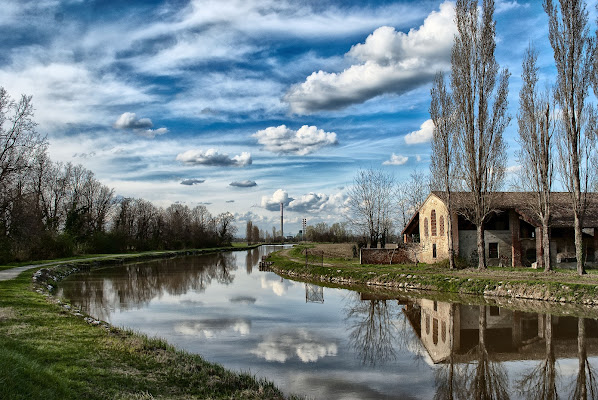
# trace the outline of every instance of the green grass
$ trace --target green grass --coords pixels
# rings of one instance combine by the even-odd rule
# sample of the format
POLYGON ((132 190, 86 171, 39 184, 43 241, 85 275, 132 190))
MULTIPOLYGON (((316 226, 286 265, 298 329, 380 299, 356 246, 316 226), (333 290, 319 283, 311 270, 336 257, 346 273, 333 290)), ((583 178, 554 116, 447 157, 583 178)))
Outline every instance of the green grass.
POLYGON ((596 270, 589 270, 587 276, 579 277, 573 270, 559 270, 549 273, 528 268, 507 268, 491 267, 484 271, 469 268, 465 269, 450 270, 444 264, 394 265, 361 265, 356 261, 343 260, 335 258, 324 258, 324 265, 316 263, 307 266, 301 257, 301 253, 306 247, 302 245, 289 251, 280 251, 270 255, 268 259, 274 263, 272 269, 285 276, 321 283, 326 282, 348 286, 362 285, 431 291, 447 293, 512 297, 583 304, 598 304, 598 274, 596 270))
POLYGON ((283 399, 283 395, 272 383, 255 378, 250 375, 231 372, 216 364, 207 362, 199 356, 176 350, 165 341, 124 330, 91 325, 34 290, 31 281, 32 270, 12 280, 0 282, 0 398, 13 399, 130 399, 173 398, 230 399, 283 399))
POLYGON ((138 258, 143 258, 147 256, 156 256, 158 257, 163 254, 168 256, 175 255, 184 255, 190 252, 195 252, 199 254, 211 252, 222 251, 241 250, 259 247, 259 244, 249 246, 245 243, 232 243, 231 246, 194 249, 172 250, 147 251, 116 254, 88 254, 70 257, 47 260, 39 260, 20 262, 8 263, 4 265, 0 265, 0 270, 4 270, 20 266, 67 262, 75 260, 104 259, 121 259, 132 260, 138 258))

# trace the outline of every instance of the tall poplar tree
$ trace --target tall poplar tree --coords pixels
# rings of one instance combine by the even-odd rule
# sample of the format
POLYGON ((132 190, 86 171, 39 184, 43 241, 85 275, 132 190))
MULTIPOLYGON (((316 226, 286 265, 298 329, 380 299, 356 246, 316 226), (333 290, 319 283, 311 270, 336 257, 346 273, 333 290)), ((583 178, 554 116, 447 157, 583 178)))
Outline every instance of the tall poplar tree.
POLYGON ((451 196, 454 187, 456 166, 455 148, 456 144, 455 125, 455 109, 453 99, 451 94, 446 87, 443 73, 438 73, 435 78, 433 86, 431 90, 431 99, 430 112, 431 118, 434 123, 434 128, 431 146, 432 148, 430 170, 433 180, 440 188, 444 192, 446 197, 445 202, 447 209, 448 215, 446 219, 448 244, 449 268, 454 270, 455 266, 452 223, 453 207, 451 196))
POLYGON ((494 15, 495 5, 493 0, 484 0, 480 19, 477 1, 467 0, 458 0, 456 4, 456 22, 458 31, 452 51, 451 87, 457 115, 456 121, 461 168, 460 172, 464 187, 472 195, 463 208, 463 213, 477 228, 478 269, 486 268, 484 232, 484 222, 494 210, 494 194, 503 184, 507 156, 503 133, 510 121, 507 111, 508 99, 508 80, 510 75, 507 69, 500 71, 495 56, 496 39, 494 15))
POLYGON ((520 90, 519 112, 517 117, 518 121, 519 143, 521 148, 518 154, 519 163, 523 166, 520 171, 521 182, 524 189, 534 194, 535 200, 532 205, 533 211, 541 221, 542 227, 543 260, 545 271, 551 270, 549 234, 551 213, 551 205, 550 201, 554 174, 553 149, 554 145, 552 140, 555 128, 554 112, 550 92, 539 93, 537 87, 538 80, 537 53, 530 45, 526 52, 522 67, 522 86, 520 90))
POLYGON ((557 139, 559 158, 558 166, 563 183, 570 194, 574 217, 575 244, 578 275, 585 274, 582 235, 583 221, 587 206, 587 193, 596 166, 590 165, 595 155, 595 135, 594 131, 596 123, 595 114, 592 106, 588 101, 589 91, 592 79, 594 58, 596 46, 594 38, 590 36, 588 24, 588 14, 583 0, 559 0, 559 6, 553 4, 552 0, 545 0, 543 6, 549 18, 549 39, 554 52, 554 57, 557 73, 557 78, 554 93, 555 99, 560 109, 560 121, 557 139))

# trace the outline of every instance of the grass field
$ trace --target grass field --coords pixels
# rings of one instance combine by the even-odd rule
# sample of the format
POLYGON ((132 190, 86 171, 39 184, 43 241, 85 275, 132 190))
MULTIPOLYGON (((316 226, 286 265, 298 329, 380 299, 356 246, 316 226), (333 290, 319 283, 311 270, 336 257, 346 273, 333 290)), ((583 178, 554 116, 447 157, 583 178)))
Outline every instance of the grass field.
POLYGON ((576 271, 563 269, 549 272, 529 268, 491 267, 485 270, 479 270, 472 268, 448 269, 447 263, 429 265, 425 264, 389 265, 359 265, 359 259, 352 257, 352 245, 310 244, 304 244, 285 250, 270 255, 270 260, 274 262, 273 270, 290 277, 322 282, 333 282, 349 285, 364 285, 414 289, 440 292, 524 298, 584 304, 598 304, 598 270, 588 270, 588 275, 578 276, 576 271), (323 261, 319 263, 305 262, 305 249, 310 253, 324 254, 323 261))
POLYGON ((47 295, 33 290, 31 275, 35 269, 23 273, 16 279, 0 282, 0 399, 151 399, 155 398, 178 399, 284 399, 283 395, 272 383, 254 378, 250 375, 231 372, 218 365, 207 362, 199 356, 178 351, 162 340, 115 328, 91 324, 47 295))

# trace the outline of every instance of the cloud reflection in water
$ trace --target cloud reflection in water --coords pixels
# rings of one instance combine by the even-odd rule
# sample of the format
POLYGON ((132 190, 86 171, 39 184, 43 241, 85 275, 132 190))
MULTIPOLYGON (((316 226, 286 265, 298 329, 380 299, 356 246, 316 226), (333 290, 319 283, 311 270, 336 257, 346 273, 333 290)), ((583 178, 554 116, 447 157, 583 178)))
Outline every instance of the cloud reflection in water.
POLYGON ((296 332, 292 332, 267 335, 263 341, 254 349, 250 352, 265 360, 283 363, 290 359, 296 357, 304 363, 315 362, 327 356, 336 356, 338 351, 337 344, 331 341, 319 338, 303 329, 301 329, 296 332))
POLYGON ((236 333, 240 334, 242 336, 248 335, 251 330, 251 321, 243 319, 210 319, 193 323, 189 322, 185 322, 175 325, 175 332, 185 335, 202 337, 207 339, 215 337, 217 334, 221 335, 227 332, 236 333))

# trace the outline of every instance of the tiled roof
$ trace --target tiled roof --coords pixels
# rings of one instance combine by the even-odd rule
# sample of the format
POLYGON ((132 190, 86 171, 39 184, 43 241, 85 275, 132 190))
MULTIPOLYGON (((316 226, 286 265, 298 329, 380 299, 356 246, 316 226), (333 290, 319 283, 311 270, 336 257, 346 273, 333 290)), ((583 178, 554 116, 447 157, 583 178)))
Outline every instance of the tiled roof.
MULTIPOLYGON (((498 210, 503 210, 514 209, 520 214, 535 222, 535 225, 541 225, 533 210, 535 205, 535 193, 531 192, 495 192, 494 207, 498 210)), ((553 192, 551 195, 551 227, 573 227, 574 221, 571 194, 567 192, 553 192)), ((598 193, 592 192, 586 194, 587 198, 587 207, 583 223, 583 228, 598 228, 598 193)), ((451 194, 451 199, 458 210, 466 204, 471 203, 471 194, 468 192, 455 192, 451 194)), ((433 191, 432 193, 444 201, 446 201, 446 196, 444 191, 433 191)))

